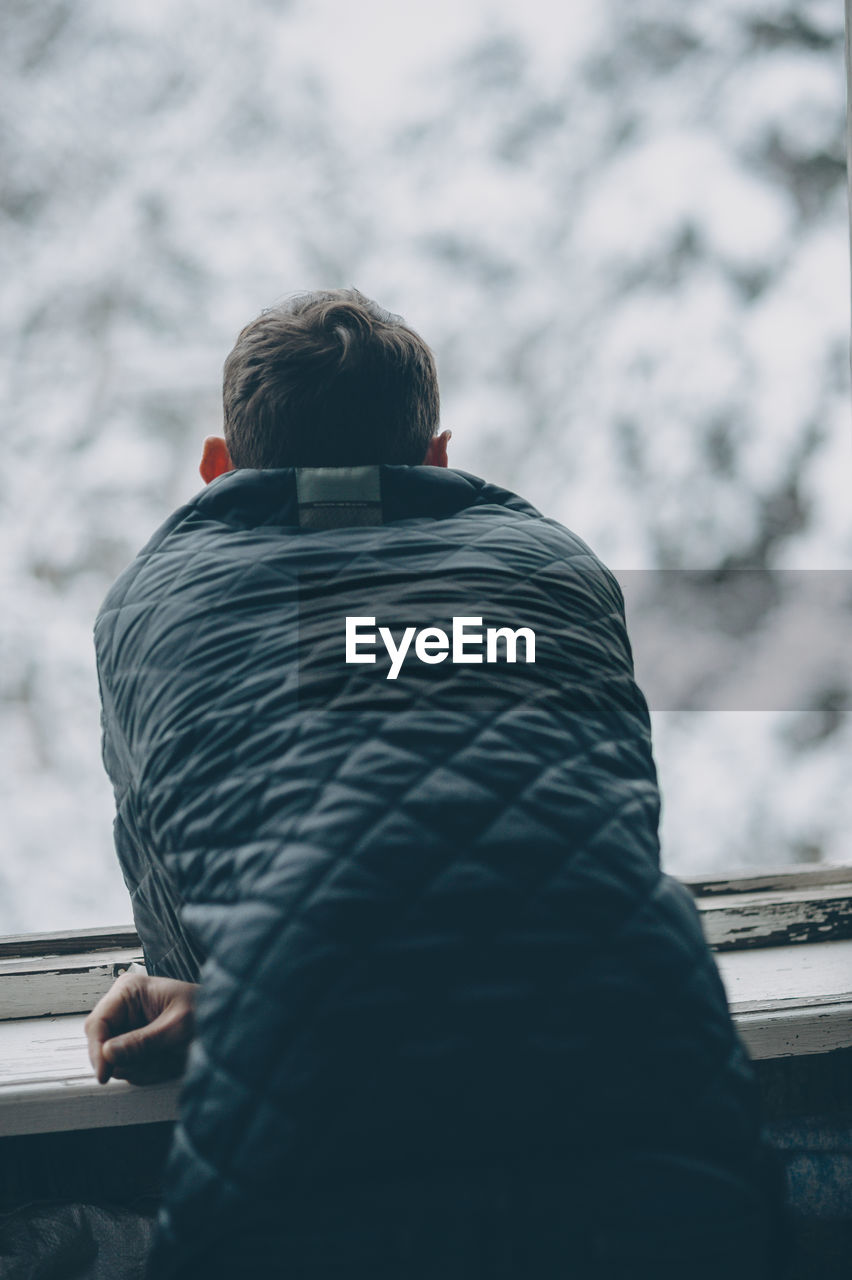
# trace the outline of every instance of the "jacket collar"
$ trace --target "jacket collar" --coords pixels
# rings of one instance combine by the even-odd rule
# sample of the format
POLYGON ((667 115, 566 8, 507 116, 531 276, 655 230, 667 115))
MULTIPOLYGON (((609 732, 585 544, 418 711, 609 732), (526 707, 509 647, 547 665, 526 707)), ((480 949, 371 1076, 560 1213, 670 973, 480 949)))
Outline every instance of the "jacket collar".
POLYGON ((473 475, 450 468, 382 464, 374 466, 326 468, 238 469, 224 473, 199 494, 193 504, 205 516, 241 528, 269 525, 288 526, 306 530, 391 523, 410 518, 442 518, 484 501, 501 503, 501 497, 519 499, 473 475))

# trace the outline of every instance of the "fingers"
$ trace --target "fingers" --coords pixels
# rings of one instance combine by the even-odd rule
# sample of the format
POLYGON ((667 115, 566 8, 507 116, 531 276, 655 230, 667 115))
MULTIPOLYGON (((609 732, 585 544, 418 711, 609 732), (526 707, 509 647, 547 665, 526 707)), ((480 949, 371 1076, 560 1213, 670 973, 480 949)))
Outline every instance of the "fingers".
POLYGON ((110 1079, 111 1068, 103 1053, 103 1044, 108 1039, 110 1032, 108 1022, 102 1018, 84 1024, 88 1040, 88 1053, 91 1064, 99 1083, 104 1084, 110 1079))
POLYGON ((104 1053, 111 1066, 114 1077, 139 1084, 174 1078, 182 1073, 193 1031, 192 1020, 186 1009, 173 1006, 167 1009, 148 1026, 112 1039, 105 1044, 104 1053))
POLYGON ((95 1007, 84 1023, 89 1045, 89 1056, 99 1082, 106 1083, 111 1077, 139 1084, 172 1078, 181 1074, 194 1030, 194 1010, 198 985, 144 975, 126 974, 121 977, 95 1007))
POLYGON ((89 1058, 99 1082, 106 1083, 111 1073, 111 1067, 103 1052, 103 1045, 116 1033, 145 1021, 139 997, 140 976, 125 973, 118 979, 90 1013, 83 1024, 88 1043, 89 1058))
POLYGON ((182 1017, 179 1010, 168 1008, 147 1025, 109 1039, 104 1046, 104 1054, 111 1064, 131 1063, 145 1053, 153 1053, 161 1049, 165 1050, 180 1042, 182 1037, 182 1017))

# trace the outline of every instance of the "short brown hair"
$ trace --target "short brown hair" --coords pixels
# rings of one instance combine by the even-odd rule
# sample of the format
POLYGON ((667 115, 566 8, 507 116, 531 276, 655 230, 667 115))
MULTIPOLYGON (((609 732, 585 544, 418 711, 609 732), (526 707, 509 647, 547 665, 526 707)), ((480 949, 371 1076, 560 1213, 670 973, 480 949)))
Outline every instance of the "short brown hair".
POLYGON ((352 288, 300 294, 266 311, 242 330, 223 367, 224 434, 233 465, 238 468, 362 465, 384 463, 419 465, 439 424, 439 393, 434 356, 424 340, 401 319, 352 288))

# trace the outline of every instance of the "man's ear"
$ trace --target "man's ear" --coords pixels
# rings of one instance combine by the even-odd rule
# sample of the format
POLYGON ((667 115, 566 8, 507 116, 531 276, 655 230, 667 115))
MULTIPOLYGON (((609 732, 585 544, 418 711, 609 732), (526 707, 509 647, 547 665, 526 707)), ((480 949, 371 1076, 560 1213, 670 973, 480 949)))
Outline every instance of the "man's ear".
POLYGON ((452 434, 452 430, 445 430, 438 435, 432 438, 423 461, 422 465, 438 466, 446 468, 448 464, 447 455, 447 446, 452 434))
POLYGON ((201 476, 208 485, 217 477, 234 468, 224 437, 214 436, 207 436, 204 441, 202 456, 199 469, 201 476))

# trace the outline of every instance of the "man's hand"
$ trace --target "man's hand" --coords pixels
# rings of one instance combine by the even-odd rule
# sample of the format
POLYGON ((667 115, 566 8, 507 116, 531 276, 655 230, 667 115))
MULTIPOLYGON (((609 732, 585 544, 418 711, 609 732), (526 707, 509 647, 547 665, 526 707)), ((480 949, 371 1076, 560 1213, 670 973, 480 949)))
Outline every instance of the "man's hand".
POLYGON ((155 1083, 182 1075, 195 1025, 194 1011, 198 988, 196 984, 141 974, 125 973, 119 977, 85 1020, 84 1027, 88 1040, 89 1056, 99 1083, 106 1083, 111 1076, 137 1084, 155 1083))

